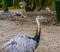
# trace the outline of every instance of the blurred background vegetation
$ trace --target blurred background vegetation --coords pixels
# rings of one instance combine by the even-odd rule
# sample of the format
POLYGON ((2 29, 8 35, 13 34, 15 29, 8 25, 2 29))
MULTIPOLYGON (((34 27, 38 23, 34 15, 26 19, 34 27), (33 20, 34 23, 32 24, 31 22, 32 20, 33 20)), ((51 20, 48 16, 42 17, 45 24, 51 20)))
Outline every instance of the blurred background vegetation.
POLYGON ((19 2, 24 1, 26 2, 26 5, 25 10, 28 11, 37 11, 47 8, 45 7, 49 7, 51 10, 55 10, 56 7, 56 12, 57 16, 56 20, 57 18, 57 23, 59 23, 60 25, 60 0, 0 0, 0 9, 3 9, 5 11, 3 12, 8 12, 8 10, 16 9, 20 9, 19 2))
POLYGON ((6 9, 8 10, 7 8, 9 7, 9 8, 11 8, 11 9, 18 9, 18 8, 21 8, 19 7, 19 2, 21 2, 21 1, 25 1, 26 3, 27 4, 26 9, 27 11, 29 10, 29 11, 40 10, 40 9, 44 9, 45 7, 48 7, 54 9, 54 0, 0 0, 0 9, 4 9, 5 11, 6 9), (6 7, 7 7, 7 8, 6 7), (6 8, 6 9, 5 9, 6 8))

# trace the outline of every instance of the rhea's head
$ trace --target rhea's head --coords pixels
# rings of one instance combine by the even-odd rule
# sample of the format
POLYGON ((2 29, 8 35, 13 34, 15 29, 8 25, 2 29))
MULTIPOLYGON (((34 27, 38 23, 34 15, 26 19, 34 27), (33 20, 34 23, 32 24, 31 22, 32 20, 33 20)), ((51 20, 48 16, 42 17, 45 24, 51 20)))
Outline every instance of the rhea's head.
POLYGON ((36 19, 37 22, 42 22, 44 18, 43 16, 37 16, 36 19))
POLYGON ((45 10, 46 12, 50 12, 51 11, 50 8, 47 7, 45 10))

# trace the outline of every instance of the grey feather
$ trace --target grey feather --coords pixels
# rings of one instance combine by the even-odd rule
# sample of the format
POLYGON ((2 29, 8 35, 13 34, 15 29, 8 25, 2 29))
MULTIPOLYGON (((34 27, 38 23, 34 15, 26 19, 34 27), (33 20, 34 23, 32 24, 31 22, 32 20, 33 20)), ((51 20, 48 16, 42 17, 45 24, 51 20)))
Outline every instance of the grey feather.
POLYGON ((6 43, 6 45, 4 45, 3 49, 4 51, 2 52, 34 52, 34 51, 36 48, 39 42, 40 38, 41 30, 39 22, 39 18, 40 20, 44 19, 40 16, 37 16, 36 20, 37 22, 37 28, 36 35, 32 38, 33 37, 28 37, 24 35, 21 36, 19 35, 16 36, 6 43))

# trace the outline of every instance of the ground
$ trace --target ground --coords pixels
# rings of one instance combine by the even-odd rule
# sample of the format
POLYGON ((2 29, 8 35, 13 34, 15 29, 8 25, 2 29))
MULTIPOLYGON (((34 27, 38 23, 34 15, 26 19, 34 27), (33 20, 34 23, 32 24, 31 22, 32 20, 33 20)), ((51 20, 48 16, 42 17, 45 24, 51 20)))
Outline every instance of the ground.
MULTIPOLYGON (((35 17, 33 17, 29 16, 31 17, 22 18, 18 21, 14 20, 14 21, 10 19, 9 20, 7 19, 0 19, 0 52, 1 52, 3 45, 12 38, 17 35, 23 35, 23 34, 27 36, 33 37, 35 34, 36 30, 36 26, 35 17)), ((41 37, 38 48, 34 51, 37 52, 60 52, 60 26, 53 25, 49 24, 51 25, 46 24, 42 24, 41 27, 41 37)), ((5 17, 4 15, 3 17, 5 17)), ((0 15, 0 17, 1 17, 1 16, 0 15)))

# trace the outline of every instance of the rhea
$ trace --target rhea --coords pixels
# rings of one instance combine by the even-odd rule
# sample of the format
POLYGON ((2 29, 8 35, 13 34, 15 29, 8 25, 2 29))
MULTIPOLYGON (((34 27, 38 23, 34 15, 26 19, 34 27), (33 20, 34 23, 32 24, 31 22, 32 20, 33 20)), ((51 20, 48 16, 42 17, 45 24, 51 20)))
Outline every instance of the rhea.
POLYGON ((50 12, 51 11, 50 8, 47 7, 45 10, 46 12, 50 12))
POLYGON ((14 16, 16 16, 24 18, 25 17, 23 13, 24 12, 17 10, 19 11, 15 11, 14 16))
POLYGON ((30 37, 23 35, 18 35, 13 38, 9 41, 3 46, 3 52, 34 52, 34 51, 38 46, 40 38, 41 32, 41 25, 40 27, 41 23, 40 25, 41 20, 43 20, 43 17, 41 16, 37 16, 36 18, 37 26, 36 33, 34 37, 30 37))

